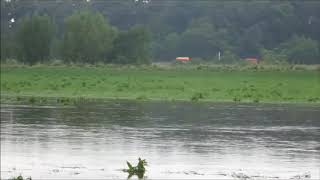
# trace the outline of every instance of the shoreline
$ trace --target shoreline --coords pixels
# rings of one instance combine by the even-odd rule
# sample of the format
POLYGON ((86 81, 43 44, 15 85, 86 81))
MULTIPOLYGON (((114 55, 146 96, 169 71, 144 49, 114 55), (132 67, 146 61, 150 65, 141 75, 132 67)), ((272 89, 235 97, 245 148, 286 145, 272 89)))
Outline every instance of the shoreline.
POLYGON ((173 62, 157 62, 149 64, 129 64, 125 65, 113 64, 106 64, 102 63, 88 64, 79 63, 69 64, 43 64, 39 63, 34 65, 20 64, 22 63, 13 64, 1 63, 0 65, 1 69, 20 68, 30 69, 41 68, 68 68, 72 69, 77 68, 99 69, 112 70, 139 70, 152 71, 156 70, 163 71, 172 71, 176 70, 183 71, 195 70, 200 71, 218 71, 252 72, 283 72, 306 71, 311 71, 320 72, 320 64, 266 64, 260 63, 262 64, 225 64, 203 63, 192 63, 184 64, 173 62))
POLYGON ((262 105, 266 104, 283 105, 311 105, 320 106, 320 102, 296 101, 264 101, 256 102, 247 100, 241 101, 236 101, 225 99, 226 100, 201 99, 203 100, 194 101, 186 99, 177 99, 155 98, 139 99, 132 97, 97 97, 91 96, 93 97, 85 96, 43 96, 27 95, 1 94, 0 103, 2 104, 24 102, 22 103, 35 104, 45 104, 50 102, 63 105, 67 105, 74 104, 80 102, 100 102, 121 101, 144 102, 165 102, 169 103, 173 102, 186 103, 209 103, 218 104, 222 103, 235 104, 253 104, 262 105), (35 102, 30 102, 31 97, 35 102))

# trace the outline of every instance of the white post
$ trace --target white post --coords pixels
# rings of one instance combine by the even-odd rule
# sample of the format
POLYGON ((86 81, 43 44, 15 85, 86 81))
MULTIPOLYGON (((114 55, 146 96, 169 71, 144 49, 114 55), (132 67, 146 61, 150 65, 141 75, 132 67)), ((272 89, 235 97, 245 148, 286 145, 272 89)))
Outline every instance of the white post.
POLYGON ((221 52, 219 50, 218 57, 219 62, 221 58, 221 52))

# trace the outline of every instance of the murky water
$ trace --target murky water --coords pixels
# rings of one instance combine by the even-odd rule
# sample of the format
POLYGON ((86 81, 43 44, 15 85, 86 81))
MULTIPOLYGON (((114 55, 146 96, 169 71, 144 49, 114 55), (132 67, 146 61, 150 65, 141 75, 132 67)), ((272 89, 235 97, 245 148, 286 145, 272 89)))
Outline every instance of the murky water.
POLYGON ((236 174, 242 173, 252 177, 266 179, 287 179, 297 175, 307 173, 314 179, 320 179, 320 106, 290 105, 277 105, 193 103, 138 102, 128 101, 117 101, 115 102, 85 103, 74 106, 57 106, 1 105, 1 178, 7 178, 19 175, 32 176, 34 180, 39 178, 62 179, 77 179, 126 178, 127 174, 121 171, 126 165, 127 160, 136 163, 138 157, 145 158, 149 164, 146 175, 148 179, 173 179, 177 178, 194 179, 231 179, 236 174))

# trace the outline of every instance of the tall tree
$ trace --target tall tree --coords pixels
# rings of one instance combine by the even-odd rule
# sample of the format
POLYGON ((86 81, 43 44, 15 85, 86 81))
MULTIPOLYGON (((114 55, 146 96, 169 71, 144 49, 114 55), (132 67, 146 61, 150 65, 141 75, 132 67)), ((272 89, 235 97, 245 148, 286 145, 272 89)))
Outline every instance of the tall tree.
POLYGON ((117 33, 117 30, 109 24, 107 20, 99 13, 86 10, 87 11, 80 11, 76 12, 71 16, 66 18, 65 25, 65 29, 63 38, 62 49, 63 56, 66 61, 94 63, 98 61, 106 61, 110 54, 113 47, 113 43, 117 33))
POLYGON ((309 38, 302 37, 298 36, 293 36, 291 39, 281 45, 280 48, 281 49, 283 54, 287 56, 290 63, 301 64, 305 63, 308 64, 319 64, 320 62, 320 56, 318 42, 309 38))
MULTIPOLYGON (((195 0, 157 0, 145 1, 123 0, 111 1, 91 0, 88 2, 85 0, 52 0, 48 1, 38 0, 27 1, 19 0, 12 0, 8 3, 7 0, 1 0, 1 40, 5 37, 4 44, 10 41, 8 34, 15 32, 17 28, 16 23, 9 23, 12 18, 18 20, 25 16, 34 12, 38 12, 39 14, 46 13, 55 20, 58 27, 57 39, 61 39, 63 33, 65 29, 64 19, 72 13, 85 8, 100 12, 103 16, 108 18, 113 26, 125 31, 136 25, 142 25, 149 28, 153 35, 151 40, 153 57, 158 60, 171 59, 175 56, 190 52, 190 56, 211 57, 217 55, 217 49, 221 50, 222 55, 227 50, 239 57, 257 56, 261 56, 262 49, 273 50, 281 44, 288 41, 294 34, 320 42, 320 1, 287 0, 279 1, 270 0, 256 1, 211 1, 207 0, 203 1, 195 0), (192 44, 184 42, 194 42, 192 44)), ((7 55, 14 51, 14 46, 9 45, 2 49, 2 54, 7 55)))
POLYGON ((39 15, 32 15, 34 16, 24 18, 19 24, 19 28, 17 34, 18 55, 18 59, 26 63, 33 64, 37 62, 43 62, 49 58, 50 52, 51 43, 54 36, 54 26, 50 18, 46 15, 41 16, 39 15))
POLYGON ((140 26, 136 26, 127 31, 121 32, 117 39, 116 39, 114 47, 114 55, 115 59, 114 61, 115 63, 126 64, 134 63, 138 64, 142 64, 149 63, 150 61, 150 39, 151 35, 149 31, 145 28, 140 26))

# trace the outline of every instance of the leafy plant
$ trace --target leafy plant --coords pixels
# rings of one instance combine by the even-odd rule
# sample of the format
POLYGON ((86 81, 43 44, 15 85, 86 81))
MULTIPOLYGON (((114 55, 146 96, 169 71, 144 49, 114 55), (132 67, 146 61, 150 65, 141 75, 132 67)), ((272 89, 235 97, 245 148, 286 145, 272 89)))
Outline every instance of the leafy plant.
POLYGON ((31 179, 33 178, 29 177, 25 179, 20 175, 16 177, 14 177, 11 179, 9 180, 33 180, 31 179))
POLYGON ((147 166, 147 163, 145 159, 138 158, 138 162, 137 166, 132 166, 132 164, 131 163, 127 161, 127 163, 128 169, 124 169, 124 173, 125 172, 129 173, 128 179, 132 177, 133 175, 137 175, 139 179, 143 178, 144 176, 145 170, 146 172, 145 166, 147 166))
POLYGON ((191 98, 191 101, 196 102, 200 100, 205 98, 203 93, 199 92, 195 93, 194 93, 191 98))

